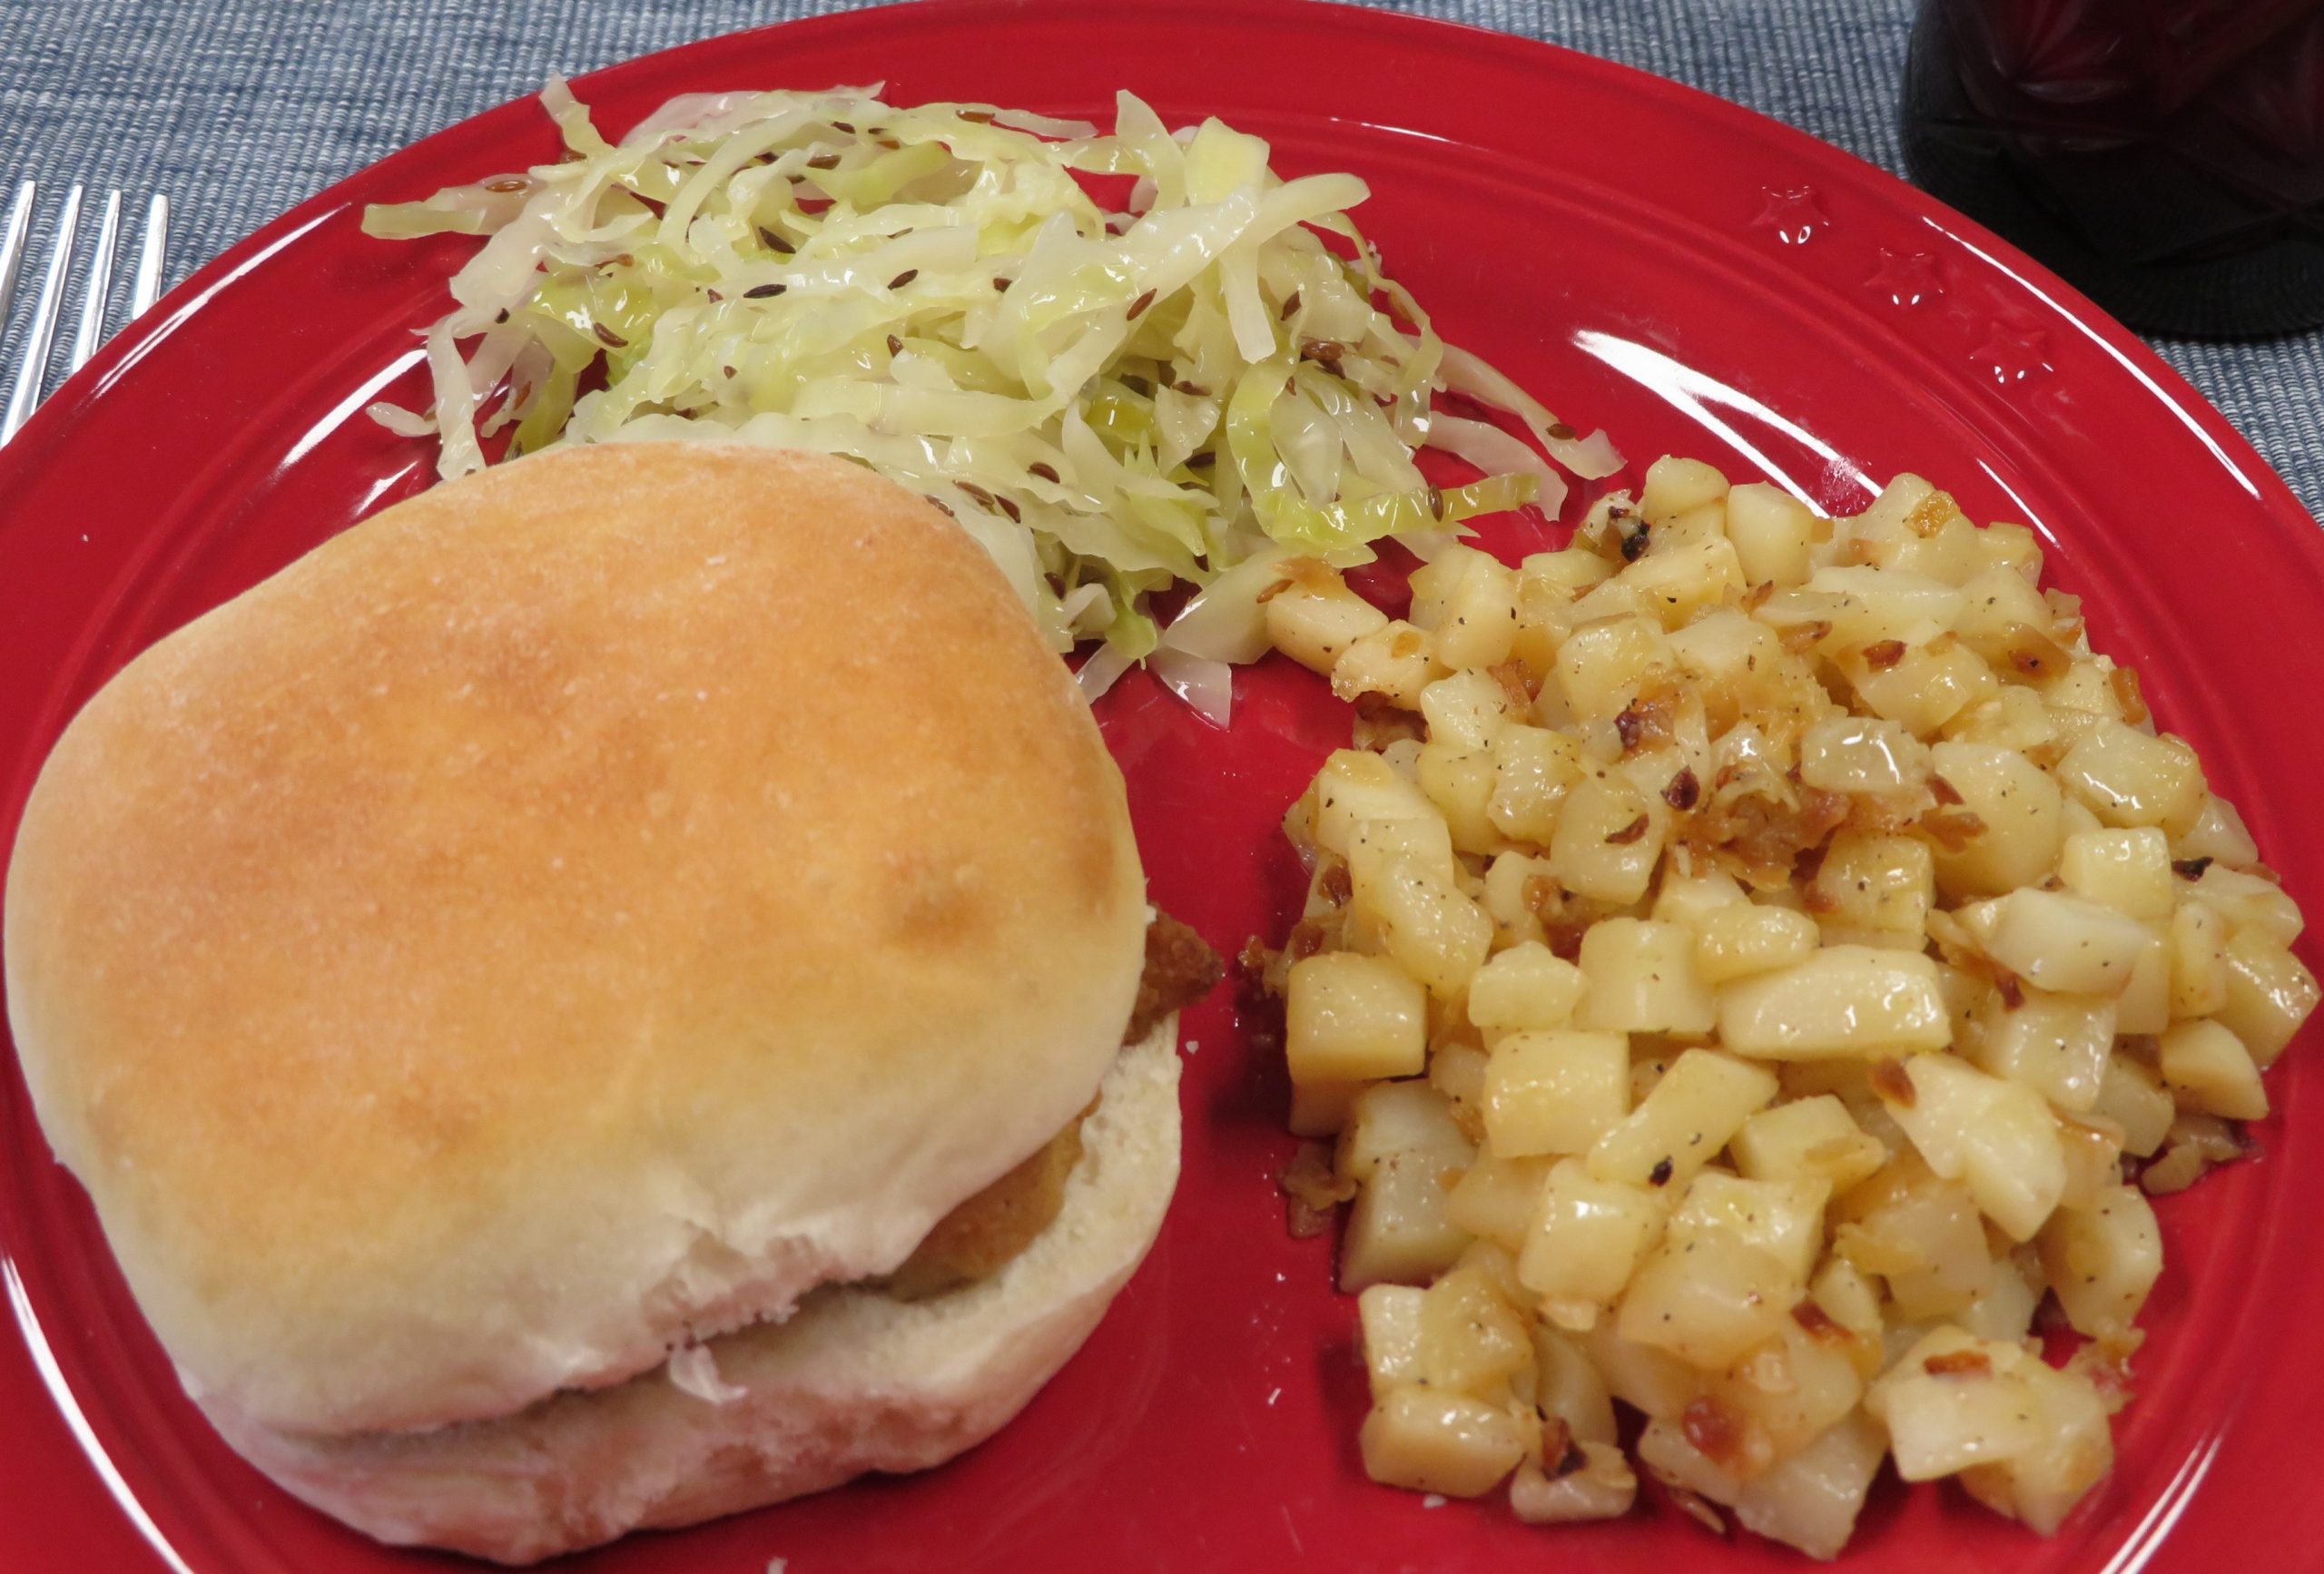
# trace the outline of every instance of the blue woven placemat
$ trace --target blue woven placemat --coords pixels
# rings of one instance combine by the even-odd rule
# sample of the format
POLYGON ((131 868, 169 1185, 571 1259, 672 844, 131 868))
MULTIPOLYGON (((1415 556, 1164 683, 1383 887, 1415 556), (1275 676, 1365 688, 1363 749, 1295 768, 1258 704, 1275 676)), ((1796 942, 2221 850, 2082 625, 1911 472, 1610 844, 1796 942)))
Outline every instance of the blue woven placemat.
MULTIPOLYGON (((572 74, 698 37, 846 6, 843 0, 389 0, 342 5, 295 0, 0 0, 0 176, 167 191, 179 204, 173 279, 307 195, 414 138, 532 90, 553 70, 572 74)), ((1892 170, 1900 167, 1895 111, 1912 0, 1384 0, 1391 8, 1548 39, 1691 84, 1775 116, 1892 170)), ((2157 349, 2252 439, 2313 513, 2324 507, 2324 333, 2247 345, 2157 340, 2157 349)), ((26 310, 22 300, 6 340, 12 347, 26 310)))

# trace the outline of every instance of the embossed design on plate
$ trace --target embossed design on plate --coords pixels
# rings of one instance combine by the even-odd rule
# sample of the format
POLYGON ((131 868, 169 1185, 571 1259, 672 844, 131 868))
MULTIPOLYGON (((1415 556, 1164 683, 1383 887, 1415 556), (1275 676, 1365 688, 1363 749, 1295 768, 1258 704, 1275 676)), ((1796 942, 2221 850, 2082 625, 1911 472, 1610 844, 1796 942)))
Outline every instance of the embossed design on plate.
POLYGON ((1877 249, 1881 265, 1863 282, 1881 293, 1895 306, 1906 309, 1946 292, 1942 261, 1933 252, 1923 251, 1898 251, 1883 245, 1877 249))
POLYGON ((1761 212, 1751 222, 1751 228, 1771 231, 1780 242, 1790 245, 1803 245, 1818 233, 1829 228, 1831 221, 1822 206, 1815 188, 1807 183, 1787 187, 1760 186, 1764 202, 1761 212))
POLYGON ((2041 379, 2055 369, 2050 358, 2048 332, 2038 329, 2021 329, 1996 320, 1971 355, 1972 360, 2004 389, 2024 386, 2041 379))

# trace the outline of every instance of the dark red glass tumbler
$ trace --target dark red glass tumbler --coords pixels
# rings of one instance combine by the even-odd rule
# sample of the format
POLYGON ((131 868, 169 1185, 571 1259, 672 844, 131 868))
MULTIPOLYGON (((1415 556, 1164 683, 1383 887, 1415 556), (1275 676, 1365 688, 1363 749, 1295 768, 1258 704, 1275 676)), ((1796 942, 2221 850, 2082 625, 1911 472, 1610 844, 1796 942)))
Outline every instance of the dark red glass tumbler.
POLYGON ((1922 0, 1911 44, 1902 112, 1905 162, 1917 183, 2040 258, 2124 321, 2146 331, 2221 337, 2274 334, 2324 324, 2324 0, 1922 0))

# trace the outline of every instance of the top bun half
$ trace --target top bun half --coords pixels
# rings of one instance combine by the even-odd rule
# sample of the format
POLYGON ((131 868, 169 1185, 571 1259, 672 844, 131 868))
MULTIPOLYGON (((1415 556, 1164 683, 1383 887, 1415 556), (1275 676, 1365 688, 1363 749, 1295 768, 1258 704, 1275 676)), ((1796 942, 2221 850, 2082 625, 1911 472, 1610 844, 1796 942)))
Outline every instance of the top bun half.
POLYGON ((1075 684, 985 553, 925 501, 842 460, 718 444, 635 444, 562 449, 499 467, 392 507, 143 653, 100 692, 64 733, 31 793, 7 876, 5 944, 9 1021, 44 1129, 87 1189, 143 1310, 196 1393, 277 1431, 324 1436, 506 1414, 553 1392, 619 1382, 684 1343, 784 1312, 806 1289, 892 1269, 940 1216, 1042 1144, 1088 1102, 1119 1045, 1141 970, 1144 889, 1119 779, 1075 684))

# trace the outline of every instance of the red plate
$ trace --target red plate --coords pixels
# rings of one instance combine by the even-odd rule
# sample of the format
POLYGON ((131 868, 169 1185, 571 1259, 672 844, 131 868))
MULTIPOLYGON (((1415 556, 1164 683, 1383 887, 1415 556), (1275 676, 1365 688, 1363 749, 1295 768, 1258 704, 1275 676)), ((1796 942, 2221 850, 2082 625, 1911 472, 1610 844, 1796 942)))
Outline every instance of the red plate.
MULTIPOLYGON (((1293 4, 974 0, 832 17, 697 44, 596 74, 579 91, 617 129, 678 91, 881 80, 901 101, 966 97, 1102 117, 1118 85, 1143 93, 1175 123, 1214 113, 1272 139, 1285 172, 1350 168, 1372 182, 1369 228, 1452 339, 1482 350, 1574 422, 1606 425, 1635 463, 1682 450, 1851 508, 1872 478, 1911 467, 1953 489, 1974 516, 2028 520, 2046 540, 2056 582, 2085 596, 2101 646, 2139 666, 2159 716, 2194 741, 2298 895, 2324 896, 2324 851, 2309 831, 2324 685, 2324 538, 2246 444, 2151 353, 2046 272, 1895 180, 1800 134, 1685 88, 1557 49, 1384 14, 1293 4)), ((1287 1240, 1272 1177, 1289 1151, 1279 1070, 1243 1045, 1224 998, 1188 1015, 1186 1177, 1162 1242, 1086 1350, 1005 1434, 953 1466, 585 1556, 571 1568, 618 1571, 994 1569, 1495 1569, 1548 1556, 1570 1570, 1637 1569, 1663 1556, 1738 1569, 1797 1566, 1793 1555, 1748 1539, 1721 1547, 1668 1510, 1607 1526, 1529 1530, 1496 1503, 1437 1507, 1364 1481, 1352 1441, 1364 1404, 1349 1303, 1331 1294, 1329 1243, 1287 1240)), ((379 393, 421 398, 407 359, 464 246, 377 244, 358 233, 359 207, 554 156, 546 119, 520 103, 436 135, 306 203, 211 264, 69 384, 0 459, 0 835, 10 835, 39 760, 72 710, 136 650, 425 478, 428 453, 359 418, 379 393)), ((2162 1205, 2169 1255, 2115 1476, 2047 1543, 1938 1488, 1879 1487, 1846 1566, 1896 1571, 2215 1569, 2324 1544, 2324 1496, 2310 1490, 2309 1310, 2324 1303, 2324 1253, 2298 1198, 2324 1191, 2324 1145, 2303 1119, 2317 1076, 2297 1053, 2270 1081, 2281 1115, 2260 1130, 2265 1155, 2162 1205)), ((135 1314, 77 1188, 49 1160, 14 1074, 0 1079, 0 1236, 19 1340, 0 1339, 0 1526, 15 1568, 254 1573, 446 1567, 456 1560, 378 1549, 279 1493, 210 1436, 135 1314)), ((1278 664, 1243 675, 1235 729, 1214 732, 1138 678, 1107 704, 1158 900, 1229 950, 1252 932, 1279 933, 1298 883, 1275 819, 1349 720, 1310 674, 1278 664)))

